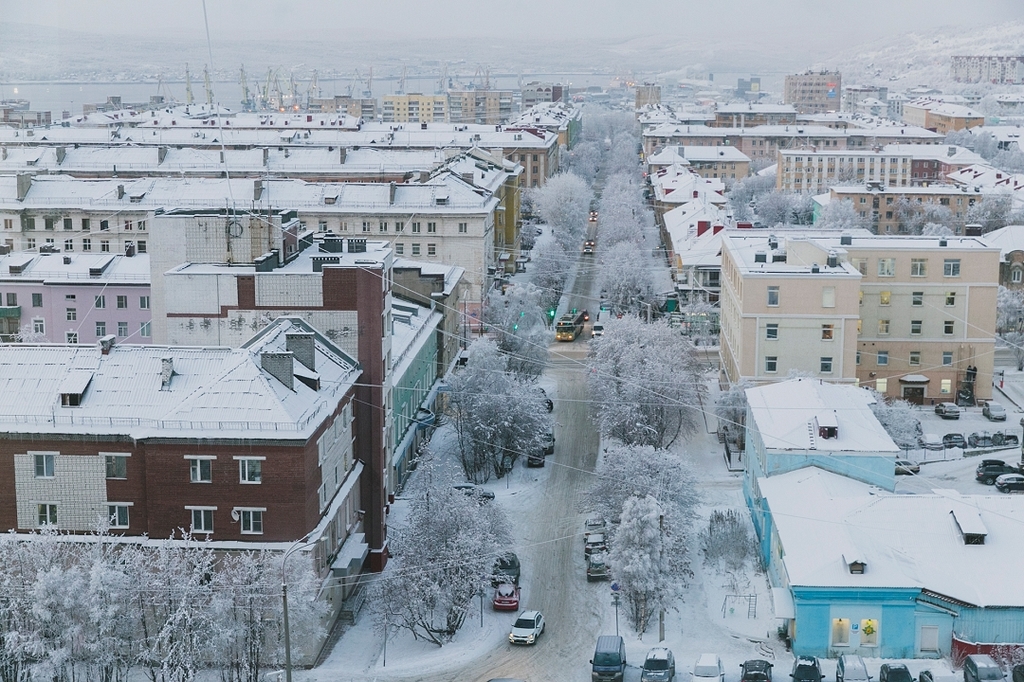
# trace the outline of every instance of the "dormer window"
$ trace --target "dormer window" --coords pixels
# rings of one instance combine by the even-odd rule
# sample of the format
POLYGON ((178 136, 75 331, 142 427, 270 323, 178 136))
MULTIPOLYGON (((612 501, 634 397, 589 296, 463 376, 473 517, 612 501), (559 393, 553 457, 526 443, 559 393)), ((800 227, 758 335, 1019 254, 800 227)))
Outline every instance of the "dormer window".
POLYGON ((854 561, 849 564, 849 572, 852 574, 862 574, 865 572, 866 564, 863 562, 858 561, 854 561))
POLYGON ((92 378, 92 371, 71 371, 62 382, 59 391, 62 407, 76 407, 81 405, 86 390, 92 378))

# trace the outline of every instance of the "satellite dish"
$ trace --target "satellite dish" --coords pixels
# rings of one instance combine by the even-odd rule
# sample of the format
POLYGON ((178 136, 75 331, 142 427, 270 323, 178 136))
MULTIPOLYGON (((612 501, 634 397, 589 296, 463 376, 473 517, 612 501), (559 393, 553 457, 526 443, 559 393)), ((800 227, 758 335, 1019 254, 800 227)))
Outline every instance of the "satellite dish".
POLYGON ((240 517, 239 511, 236 509, 232 509, 231 512, 231 517, 234 522, 238 522, 240 517))

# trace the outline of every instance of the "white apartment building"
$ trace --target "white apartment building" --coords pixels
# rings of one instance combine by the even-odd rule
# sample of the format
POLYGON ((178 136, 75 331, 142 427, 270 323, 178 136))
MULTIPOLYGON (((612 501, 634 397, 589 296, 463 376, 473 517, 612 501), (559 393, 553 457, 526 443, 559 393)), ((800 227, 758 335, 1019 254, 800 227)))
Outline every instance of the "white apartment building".
POLYGON ((783 191, 817 193, 824 191, 832 184, 845 183, 879 183, 884 186, 905 187, 911 184, 913 165, 913 155, 885 151, 845 150, 835 150, 819 151, 811 149, 796 150, 779 150, 776 188, 783 191))

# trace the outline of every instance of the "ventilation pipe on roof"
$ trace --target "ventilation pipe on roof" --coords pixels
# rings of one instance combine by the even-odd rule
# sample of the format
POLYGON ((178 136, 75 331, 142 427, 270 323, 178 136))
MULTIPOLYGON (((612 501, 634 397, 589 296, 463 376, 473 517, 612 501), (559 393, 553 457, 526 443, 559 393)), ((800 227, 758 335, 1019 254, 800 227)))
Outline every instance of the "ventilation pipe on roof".
POLYGON ((300 363, 311 371, 315 371, 315 353, 314 334, 309 332, 286 332, 286 349, 291 352, 300 363))
POLYGON ((109 355, 110 351, 115 344, 116 336, 112 334, 101 337, 98 342, 102 355, 109 355))
POLYGON ((165 357, 161 359, 161 390, 169 390, 172 377, 174 376, 173 361, 173 357, 165 357))
POLYGON ((284 385, 290 390, 294 390, 294 354, 290 351, 286 352, 262 352, 260 355, 261 367, 284 385))
POLYGON ((117 199, 119 200, 123 199, 125 192, 124 185, 117 185, 117 199))

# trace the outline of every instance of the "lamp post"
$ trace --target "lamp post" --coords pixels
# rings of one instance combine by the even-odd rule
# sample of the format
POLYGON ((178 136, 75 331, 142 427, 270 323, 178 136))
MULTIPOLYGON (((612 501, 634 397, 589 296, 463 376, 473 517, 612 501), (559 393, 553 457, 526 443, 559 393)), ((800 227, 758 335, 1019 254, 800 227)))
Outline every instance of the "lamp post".
POLYGON ((282 560, 282 592, 283 620, 285 651, 285 664, 286 682, 292 682, 292 670, 290 636, 287 594, 287 588, 286 567, 287 561, 291 554, 298 550, 313 544, 309 539, 309 533, 297 541, 286 551, 282 560))

